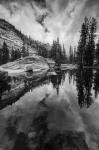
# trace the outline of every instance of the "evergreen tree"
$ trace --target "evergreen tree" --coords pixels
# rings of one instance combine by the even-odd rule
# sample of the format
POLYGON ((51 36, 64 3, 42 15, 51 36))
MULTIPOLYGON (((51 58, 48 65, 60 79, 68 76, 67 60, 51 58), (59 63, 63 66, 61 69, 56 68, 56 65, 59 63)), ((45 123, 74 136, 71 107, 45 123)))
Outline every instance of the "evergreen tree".
POLYGON ((62 63, 62 59, 61 61, 62 57, 62 50, 61 46, 59 42, 59 37, 56 42, 56 62, 57 64, 61 64, 62 63))
POLYGON ((2 64, 2 60, 4 59, 2 59, 3 51, 1 47, 0 52, 0 66, 2 64))
POLYGON ((98 43, 96 45, 96 64, 99 65, 99 40, 98 38, 98 43))
POLYGON ((54 60, 56 60, 56 40, 55 42, 54 40, 52 45, 50 57, 54 60))
POLYGON ((15 59, 15 51, 14 51, 12 46, 11 57, 11 61, 14 61, 15 59))
POLYGON ((89 23, 88 18, 85 17, 84 23, 82 24, 80 38, 78 45, 77 57, 78 61, 78 65, 82 66, 83 64, 84 66, 84 58, 86 46, 88 39, 88 21, 89 23))
POLYGON ((17 59, 21 58, 21 51, 20 53, 19 49, 15 50, 14 51, 12 47, 11 56, 11 61, 13 61, 17 59))
POLYGON ((14 54, 15 60, 20 58, 21 57, 21 53, 20 53, 19 49, 18 49, 14 51, 14 54))
POLYGON ((73 50, 72 46, 70 46, 69 53, 69 63, 71 63, 72 65, 73 61, 73 57, 74 53, 73 55, 73 50))
POLYGON ((77 53, 78 65, 82 66, 84 65, 89 66, 93 66, 94 61, 95 49, 95 35, 97 27, 97 22, 95 18, 89 18, 89 19, 85 17, 84 23, 82 25, 81 31, 80 40, 78 44, 78 51, 77 53))
POLYGON ((66 61, 67 58, 66 57, 66 51, 64 46, 63 44, 62 56, 62 63, 66 63, 67 59, 66 61))
POLYGON ((30 56, 29 55, 28 48, 28 46, 26 50, 25 44, 23 44, 21 53, 22 57, 30 56))
POLYGON ((2 50, 3 48, 2 59, 2 63, 4 64, 8 62, 9 60, 9 50, 5 41, 3 44, 2 50))
POLYGON ((90 50, 88 54, 89 55, 90 65, 92 66, 94 64, 95 50, 95 36, 96 38, 95 34, 97 29, 97 22, 95 18, 91 18, 90 25, 90 32, 89 41, 90 45, 89 43, 90 46, 90 50))
MULTIPOLYGON (((17 57, 18 59, 21 58, 21 53, 19 49, 17 49, 17 57)), ((28 54, 27 53, 27 55, 28 55, 28 54)))

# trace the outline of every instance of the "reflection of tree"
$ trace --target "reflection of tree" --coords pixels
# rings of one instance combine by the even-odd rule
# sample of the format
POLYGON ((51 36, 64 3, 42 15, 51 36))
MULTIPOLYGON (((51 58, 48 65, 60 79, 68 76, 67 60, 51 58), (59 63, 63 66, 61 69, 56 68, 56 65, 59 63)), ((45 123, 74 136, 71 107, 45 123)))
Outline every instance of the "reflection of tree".
POLYGON ((16 129, 16 125, 17 121, 16 118, 10 117, 7 121, 7 127, 5 129, 5 134, 7 134, 10 140, 13 140, 16 136, 16 132, 17 134, 16 129))
POLYGON ((99 70, 97 69, 94 75, 94 85, 95 95, 96 99, 99 93, 99 70))
POLYGON ((81 108, 85 106, 88 107, 92 104, 92 96, 91 92, 92 84, 93 77, 93 73, 91 69, 81 69, 79 68, 77 72, 77 77, 76 75, 77 79, 77 84, 78 98, 78 102, 81 108))
POLYGON ((12 150, 30 150, 28 147, 28 138, 27 134, 26 134, 23 132, 18 132, 20 133, 17 132, 18 124, 18 123, 20 119, 14 116, 11 116, 7 121, 7 127, 5 129, 5 133, 9 138, 9 140, 14 142, 13 145, 13 146, 12 150))
POLYGON ((30 80, 26 79, 25 79, 22 77, 11 77, 10 80, 4 81, 0 81, 0 101, 1 99, 0 104, 0 109, 2 109, 8 105, 10 105, 18 100, 28 92, 33 90, 36 86, 37 87, 41 86, 47 83, 48 79, 47 77, 36 78, 35 80, 31 79, 30 80), (2 96, 6 98, 2 100, 2 96), (6 94, 5 92, 6 90, 6 94))
POLYGON ((7 80, 6 80, 2 81, 4 80, 0 81, 0 100, 1 98, 1 97, 3 93, 3 92, 8 91, 9 91, 11 87, 9 83, 9 79, 7 80))
POLYGON ((14 146, 12 150, 30 150, 28 146, 28 136, 25 134, 21 132, 17 135, 14 145, 14 146))
POLYGON ((33 146, 35 143, 35 150, 45 150, 44 146, 45 148, 45 143, 47 136, 48 132, 47 123, 47 119, 48 113, 44 111, 45 112, 43 112, 37 117, 33 120, 33 127, 35 131, 36 134, 33 140, 33 146))
POLYGON ((29 80, 27 79, 24 80, 25 88, 27 91, 31 91, 36 87, 42 86, 43 85, 47 83, 48 79, 46 76, 42 78, 32 79, 29 80))
POLYGON ((58 72, 56 76, 52 76, 51 75, 50 80, 53 85, 53 86, 57 91, 57 96, 59 93, 59 89, 60 85, 64 83, 65 77, 65 73, 63 72, 59 72, 59 74, 58 72))
POLYGON ((70 85, 73 79, 73 84, 75 80, 75 78, 76 70, 74 69, 70 70, 68 70, 69 78, 69 83, 70 85))

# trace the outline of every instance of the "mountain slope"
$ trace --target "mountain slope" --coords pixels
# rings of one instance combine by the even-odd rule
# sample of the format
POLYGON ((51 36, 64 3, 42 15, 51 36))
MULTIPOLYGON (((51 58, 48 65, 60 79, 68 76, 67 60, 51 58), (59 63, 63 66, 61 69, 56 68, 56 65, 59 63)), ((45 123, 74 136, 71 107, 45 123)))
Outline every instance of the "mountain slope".
POLYGON ((39 52, 37 51, 43 48, 49 50, 51 49, 51 46, 48 44, 41 43, 40 41, 36 41, 32 39, 29 36, 29 38, 25 35, 21 33, 22 32, 17 29, 11 24, 3 19, 0 19, 0 48, 2 48, 2 47, 4 40, 7 44, 10 51, 11 51, 13 46, 13 49, 16 49, 14 50, 19 49, 21 52, 23 44, 26 48, 27 50, 28 48, 29 53, 33 54, 37 54, 39 52))
POLYGON ((4 41, 5 41, 10 51, 11 50, 13 46, 13 49, 16 49, 14 50, 19 49, 21 51, 23 44, 25 44, 25 47, 28 48, 29 52, 34 53, 36 53, 36 49, 35 49, 29 45, 26 41, 28 38, 19 31, 12 25, 3 19, 0 19, 0 49, 2 46, 4 41))

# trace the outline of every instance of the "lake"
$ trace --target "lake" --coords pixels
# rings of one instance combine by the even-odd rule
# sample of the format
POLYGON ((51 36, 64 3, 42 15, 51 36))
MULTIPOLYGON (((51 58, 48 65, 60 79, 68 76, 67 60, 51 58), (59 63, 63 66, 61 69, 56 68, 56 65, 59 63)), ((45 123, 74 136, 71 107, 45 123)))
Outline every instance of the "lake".
POLYGON ((68 70, 57 72, 57 75, 53 75, 49 73, 46 73, 38 78, 25 78, 19 77, 21 78, 16 77, 10 78, 6 81, 0 81, 0 150, 85 150, 99 150, 99 70, 85 69, 77 69, 79 70, 74 69, 70 70, 68 70))

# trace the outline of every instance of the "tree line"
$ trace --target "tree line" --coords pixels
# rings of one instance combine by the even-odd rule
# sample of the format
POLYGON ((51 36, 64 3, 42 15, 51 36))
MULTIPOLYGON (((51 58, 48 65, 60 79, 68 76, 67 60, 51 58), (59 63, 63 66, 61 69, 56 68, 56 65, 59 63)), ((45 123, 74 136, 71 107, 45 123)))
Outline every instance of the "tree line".
MULTIPOLYGON (((72 64, 77 62, 77 58, 76 47, 72 48, 74 47, 70 46, 69 53, 67 56, 66 51, 66 50, 63 44, 62 47, 59 41, 59 40, 58 38, 55 42, 54 40, 50 50, 48 50, 45 46, 41 44, 40 46, 40 43, 37 47, 37 51, 38 55, 45 57, 43 58, 48 58, 52 59, 58 64, 67 64, 71 63, 72 64)), ((21 49, 14 49, 14 47, 12 47, 12 50, 9 50, 9 48, 6 42, 4 40, 2 48, 0 50, 0 65, 4 64, 8 62, 14 61, 22 57, 30 56, 29 55, 28 47, 27 49, 25 46, 25 45, 24 43, 21 49)))
POLYGON ((54 40, 51 46, 51 49, 49 50, 46 48, 42 46, 43 47, 39 47, 37 48, 38 54, 38 55, 43 56, 43 57, 52 59, 58 64, 69 64, 69 63, 73 64, 74 62, 74 65, 77 61, 77 51, 75 46, 74 48, 71 46, 70 45, 69 52, 67 55, 66 50, 64 45, 65 44, 61 45, 58 37, 57 40, 54 40))
POLYGON ((6 42, 4 40, 2 48, 0 50, 0 65, 5 64, 8 62, 14 61, 22 57, 24 57, 29 56, 29 52, 28 51, 25 47, 25 45, 23 45, 21 50, 17 49, 16 50, 12 47, 11 53, 8 47, 6 42))

